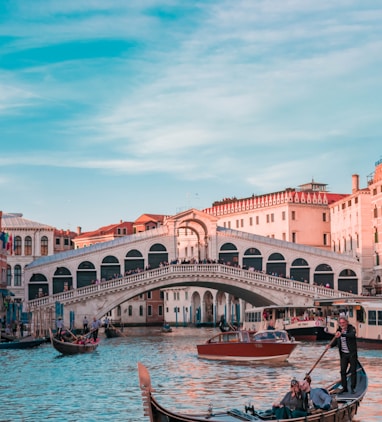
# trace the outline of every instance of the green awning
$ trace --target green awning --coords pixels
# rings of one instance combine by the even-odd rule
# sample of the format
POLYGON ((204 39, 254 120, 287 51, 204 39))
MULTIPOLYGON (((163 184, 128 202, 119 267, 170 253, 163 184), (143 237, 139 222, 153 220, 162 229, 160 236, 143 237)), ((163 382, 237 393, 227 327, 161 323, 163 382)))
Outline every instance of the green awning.
POLYGON ((0 289, 0 293, 4 296, 14 296, 16 295, 12 292, 6 289, 0 289))

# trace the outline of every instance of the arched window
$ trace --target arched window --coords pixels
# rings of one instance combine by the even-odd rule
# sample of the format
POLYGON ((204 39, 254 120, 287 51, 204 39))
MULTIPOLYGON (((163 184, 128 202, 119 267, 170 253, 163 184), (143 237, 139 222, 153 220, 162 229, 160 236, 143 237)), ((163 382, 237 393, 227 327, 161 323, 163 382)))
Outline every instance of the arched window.
POLYGON ((14 268, 14 286, 21 286, 22 284, 22 275, 21 266, 17 264, 14 268))
POLYGON ((25 238, 24 255, 27 256, 31 256, 32 254, 32 238, 30 236, 26 236, 25 238))
POLYGON ((21 255, 22 251, 22 244, 21 237, 19 236, 15 236, 14 241, 14 254, 17 255, 21 255))
POLYGON ((7 265, 7 286, 11 286, 12 282, 12 275, 11 266, 9 265, 7 265))
POLYGON ((41 256, 47 256, 48 254, 48 238, 46 236, 42 236, 41 239, 40 243, 41 247, 41 256))

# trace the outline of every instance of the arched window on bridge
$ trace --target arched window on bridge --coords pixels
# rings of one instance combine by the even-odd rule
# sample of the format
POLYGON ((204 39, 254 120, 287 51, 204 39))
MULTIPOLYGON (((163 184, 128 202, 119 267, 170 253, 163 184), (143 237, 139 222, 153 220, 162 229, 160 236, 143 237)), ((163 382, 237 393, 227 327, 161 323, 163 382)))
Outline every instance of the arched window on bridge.
POLYGON ((57 267, 53 277, 53 294, 60 293, 69 290, 71 290, 73 286, 73 278, 71 274, 70 270, 65 267, 57 267))
POLYGON ((226 243, 221 246, 219 253, 219 262, 228 265, 238 266, 239 262, 239 255, 237 247, 232 243, 226 243))
POLYGON ((273 253, 269 256, 268 260, 266 273, 268 274, 280 277, 285 277, 286 275, 286 262, 284 256, 280 253, 273 253))
POLYGON ((124 263, 124 275, 128 275, 128 274, 136 272, 137 269, 142 270, 144 269, 144 259, 142 254, 139 250, 135 249, 129 251, 126 255, 124 263))
POLYGON ((314 275, 314 282, 316 285, 330 288, 334 289, 334 275, 333 270, 331 266, 327 264, 321 264, 316 267, 314 275))
POLYGON ((118 259, 114 256, 109 255, 102 260, 101 269, 101 281, 109 280, 112 279, 117 278, 121 275, 121 271, 120 266, 118 259))
POLYGON ((164 245, 157 243, 153 245, 150 248, 148 256, 148 264, 150 269, 157 268, 159 268, 161 264, 163 265, 167 265, 168 261, 168 253, 164 245))
POLYGON ((43 274, 37 273, 38 274, 33 274, 30 280, 29 279, 28 290, 28 300, 32 300, 36 298, 44 296, 49 295, 49 287, 47 278, 43 274))
POLYGON ((301 258, 297 258, 292 262, 290 270, 290 278, 294 280, 309 283, 310 279, 310 269, 308 263, 305 259, 301 258))
POLYGON ((95 266, 92 262, 88 261, 82 261, 78 267, 77 272, 77 288, 84 287, 95 283, 97 276, 95 266))
POLYGON ((353 270, 349 269, 344 269, 346 270, 341 271, 339 275, 338 282, 338 290, 349 292, 354 294, 358 294, 358 279, 355 272, 353 270))
POLYGON ((244 253, 242 267, 248 269, 252 268, 257 271, 262 271, 263 265, 263 260, 261 252, 256 248, 252 247, 247 249, 244 253))

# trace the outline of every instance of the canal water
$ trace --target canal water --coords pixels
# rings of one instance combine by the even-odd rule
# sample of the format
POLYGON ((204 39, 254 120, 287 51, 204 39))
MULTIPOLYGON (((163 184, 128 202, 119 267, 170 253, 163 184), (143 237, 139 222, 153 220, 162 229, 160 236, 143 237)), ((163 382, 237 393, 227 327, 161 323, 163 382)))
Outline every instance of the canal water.
MULTIPOLYGON (((171 333, 161 333, 159 328, 132 328, 127 331, 127 337, 107 339, 101 335, 101 342, 96 352, 86 355, 62 356, 47 343, 33 350, 0 350, 0 421, 85 421, 115 421, 143 422, 148 420, 143 414, 136 362, 141 361, 149 369, 156 396, 162 404, 174 410, 187 411, 207 411, 210 403, 215 411, 233 407, 241 409, 250 402, 258 409, 266 409, 286 392, 292 377, 302 378, 314 365, 324 350, 326 343, 300 343, 286 363, 271 365, 216 362, 197 359, 196 344, 203 342, 219 331, 215 329, 202 329, 178 327, 171 333)), ((356 417, 356 422, 371 422, 382 421, 380 404, 382 351, 371 351, 359 349, 359 357, 369 376, 369 388, 356 417)), ((332 349, 325 353, 322 359, 312 372, 312 382, 315 386, 328 384, 339 376, 339 365, 338 350, 332 349)))

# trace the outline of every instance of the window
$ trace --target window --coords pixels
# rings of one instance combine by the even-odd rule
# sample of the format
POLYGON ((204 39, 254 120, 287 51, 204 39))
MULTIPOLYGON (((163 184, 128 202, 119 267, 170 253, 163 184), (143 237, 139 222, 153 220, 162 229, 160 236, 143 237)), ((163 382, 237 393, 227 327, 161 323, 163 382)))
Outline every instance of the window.
POLYGON ((286 217, 286 213, 284 210, 282 213, 282 220, 285 221, 286 217))
POLYGON ((9 265, 7 265, 7 286, 11 286, 12 282, 12 277, 11 266, 9 265))
POLYGON ((152 316, 152 305, 148 305, 147 310, 147 314, 148 316, 152 316))
POLYGON ((291 215, 291 219, 294 220, 296 219, 295 211, 292 211, 291 215))
POLYGON ((374 218, 377 218, 378 216, 378 211, 377 207, 374 207, 373 214, 374 218))
POLYGON ((160 305, 158 307, 158 314, 159 316, 163 316, 163 307, 164 306, 160 305))
POLYGON ((374 325, 375 327, 376 323, 376 312, 375 310, 371 310, 369 311, 368 312, 368 319, 369 325, 374 325))
POLYGON ((274 215, 272 212, 271 217, 271 222, 274 222, 274 215))
POLYGON ((323 245, 327 245, 328 244, 327 241, 327 234, 324 233, 323 236, 323 245))
POLYGON ((17 255, 21 255, 21 238, 20 236, 16 236, 14 239, 14 254, 17 255))
POLYGON ((188 300, 188 293, 186 290, 185 295, 185 300, 188 300))
POLYGON ((326 213, 324 213, 322 214, 323 220, 324 223, 325 221, 326 223, 327 219, 326 213))
POLYGON ((244 227, 244 219, 241 219, 240 222, 240 226, 243 227, 244 227))
POLYGON ((48 238, 45 236, 44 235, 41 239, 41 256, 47 256, 48 254, 48 238))
POLYGON ((236 228, 239 228, 239 220, 236 220, 236 228))
POLYGON ((65 238, 64 240, 64 244, 65 246, 69 246, 70 242, 69 243, 69 238, 65 238))
POLYGON ((252 226, 253 224, 253 217, 250 217, 249 220, 249 225, 252 226))
POLYGON ((61 242, 61 239, 57 237, 55 240, 56 247, 57 246, 59 246, 61 242))
POLYGON ((270 220, 269 216, 270 217, 268 213, 266 216, 266 221, 268 224, 270 220))
POLYGON ((285 241, 286 241, 286 233, 284 233, 286 232, 282 233, 282 240, 285 241))
POLYGON ((147 293, 147 299, 152 299, 152 292, 150 291, 148 292, 147 293))
POLYGON ((143 307, 144 306, 140 305, 139 310, 139 316, 143 316, 143 307))
POLYGON ((228 225, 229 230, 231 227, 231 222, 229 220, 228 225))
POLYGON ((24 255, 27 256, 31 256, 32 254, 32 238, 30 236, 26 236, 25 238, 25 242, 24 255))
POLYGON ((19 265, 15 265, 14 270, 14 286, 21 286, 22 284, 22 277, 21 266, 19 265))
POLYGON ((256 225, 259 225, 259 216, 256 216, 256 225))
POLYGON ((296 233, 294 232, 292 232, 292 242, 295 243, 296 243, 296 233))

